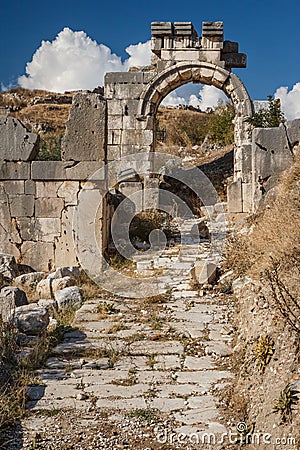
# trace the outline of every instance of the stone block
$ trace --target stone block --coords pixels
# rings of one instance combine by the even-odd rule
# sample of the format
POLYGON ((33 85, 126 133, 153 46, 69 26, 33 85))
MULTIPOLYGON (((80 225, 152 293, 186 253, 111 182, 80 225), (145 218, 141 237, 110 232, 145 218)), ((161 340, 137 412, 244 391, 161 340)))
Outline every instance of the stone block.
POLYGON ((296 145, 300 142, 300 119, 296 119, 292 121, 288 121, 285 125, 287 132, 289 142, 292 147, 296 145))
POLYGON ((258 128, 253 130, 252 137, 252 162, 255 182, 262 182, 271 176, 279 173, 291 165, 293 161, 293 155, 290 149, 286 134, 284 127, 279 127, 277 128, 258 128))
POLYGON ((212 81, 214 86, 220 88, 218 89, 222 89, 224 84, 230 75, 230 74, 231 73, 226 70, 220 68, 216 68, 215 73, 214 71, 213 79, 212 81))
POLYGON ((125 197, 129 197, 131 201, 135 206, 135 210, 138 211, 142 211, 143 207, 143 186, 141 182, 128 181, 124 181, 119 184, 119 190, 125 197))
POLYGON ((127 100, 135 99, 139 99, 144 88, 144 84, 118 84, 114 85, 114 98, 119 99, 129 99, 127 100))
POLYGON ((33 216, 34 210, 34 196, 32 195, 21 195, 17 196, 10 196, 10 206, 11 216, 14 217, 29 217, 33 216))
POLYGON ((36 193, 36 183, 32 180, 26 180, 25 183, 25 194, 35 195, 36 193))
POLYGON ((5 180, 26 180, 30 178, 30 163, 23 162, 19 162, 1 161, 0 164, 0 179, 5 180))
POLYGON ((50 318, 47 309, 41 307, 35 304, 30 304, 28 305, 17 307, 14 313, 14 322, 16 326, 21 332, 31 336, 31 335, 35 336, 43 332, 47 327, 49 323, 50 318))
POLYGON ((144 209, 158 209, 159 207, 159 179, 157 178, 151 178, 145 177, 144 182, 144 209))
MULTIPOLYGON (((245 144, 240 147, 240 159, 241 157, 240 164, 242 180, 243 183, 251 183, 252 179, 252 148, 251 144, 245 144)), ((238 153, 236 150, 236 154, 238 153)))
POLYGON ((10 195, 16 195, 23 194, 25 193, 25 189, 24 180, 20 180, 18 181, 6 181, 3 186, 4 186, 5 192, 10 195))
POLYGON ((121 146, 119 145, 108 145, 107 148, 107 161, 113 161, 121 158, 121 146))
POLYGON ((64 309, 69 307, 78 308, 80 307, 83 300, 82 295, 79 288, 76 286, 70 286, 72 287, 67 287, 61 290, 57 290, 54 295, 59 309, 64 309))
POLYGON ((70 162, 69 164, 65 162, 59 161, 33 161, 31 165, 32 171, 32 180, 66 180, 66 168, 70 166, 70 162))
POLYGON ((97 176, 100 180, 104 180, 104 170, 98 170, 102 167, 104 167, 104 163, 100 162, 96 162, 82 161, 84 162, 80 162, 72 167, 66 169, 66 174, 67 180, 74 181, 74 180, 83 181, 88 179, 96 172, 97 172, 97 176))
POLYGON ((215 281, 216 277, 216 275, 217 267, 215 263, 207 261, 196 261, 194 266, 191 270, 191 274, 193 279, 198 283, 201 284, 211 284, 215 281))
POLYGON ((123 104, 122 100, 118 99, 111 99, 107 100, 107 115, 122 115, 123 113, 123 104))
POLYGON ((36 185, 36 197, 39 198, 43 197, 46 198, 57 198, 57 192, 62 183, 60 182, 49 181, 43 182, 44 181, 39 181, 35 183, 36 185))
POLYGON ((114 129, 118 130, 123 128, 123 115, 108 115, 107 122, 107 126, 109 130, 114 130, 114 129))
POLYGON ((19 120, 13 117, 8 117, 0 116, 0 160, 13 161, 29 161, 34 159, 37 155, 39 147, 39 137, 37 134, 29 132, 19 120))
POLYGON ((221 53, 238 53, 238 44, 237 42, 233 42, 231 41, 225 40, 223 46, 223 52, 221 53))
POLYGON ((68 207, 63 211, 61 221, 61 235, 55 239, 55 267, 69 266, 73 266, 77 264, 76 250, 73 238, 73 221, 74 207, 68 207))
POLYGON ((60 218, 38 218, 34 220, 34 236, 37 238, 35 239, 44 242, 54 242, 54 238, 60 235, 61 227, 60 222, 60 218))
POLYGON ((233 182, 229 185, 227 190, 228 212, 231 213, 239 213, 243 212, 242 195, 242 180, 239 178, 238 180, 233 182))
POLYGON ((54 244, 52 243, 44 242, 24 241, 21 246, 22 264, 30 265, 34 270, 41 271, 49 271, 53 269, 54 263, 54 244))
MULTIPOLYGON (((109 145, 117 145, 121 144, 121 142, 122 130, 108 130, 107 143, 109 145)), ((108 153, 108 150, 107 151, 108 153)))
POLYGON ((60 198, 37 198, 35 201, 35 216, 38 218, 60 218, 61 216, 62 211, 64 207, 64 201, 60 198))
POLYGON ((66 181, 62 183, 57 192, 58 197, 60 197, 64 199, 65 206, 73 206, 77 204, 77 198, 79 190, 79 182, 77 181, 66 181))
POLYGON ((62 159, 65 161, 71 160, 78 161, 97 161, 104 160, 105 156, 106 113, 106 100, 100 95, 93 93, 82 92, 74 95, 69 117, 66 126, 66 132, 62 142, 62 159))
POLYGON ((59 278, 55 279, 51 278, 47 278, 42 280, 37 284, 36 289, 37 295, 41 298, 49 299, 53 297, 55 292, 59 290, 65 289, 67 287, 74 286, 75 282, 73 278, 66 276, 68 277, 59 278))
POLYGON ((143 76, 143 72, 110 72, 105 74, 104 81, 105 84, 112 84, 117 83, 115 84, 130 83, 134 84, 137 83, 143 83, 144 80, 143 76))
POLYGON ((252 184, 250 183, 242 183, 242 192, 243 208, 243 212, 248 213, 252 211, 252 184))

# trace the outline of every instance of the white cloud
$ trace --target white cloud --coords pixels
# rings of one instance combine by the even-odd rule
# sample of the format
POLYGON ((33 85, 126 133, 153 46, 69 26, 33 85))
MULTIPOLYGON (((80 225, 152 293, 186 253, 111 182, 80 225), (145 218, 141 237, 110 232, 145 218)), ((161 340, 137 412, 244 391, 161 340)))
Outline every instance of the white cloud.
POLYGON ((183 97, 181 97, 177 94, 176 90, 174 90, 163 99, 162 104, 164 106, 175 106, 181 104, 187 104, 187 100, 183 97))
POLYGON ((195 107, 199 107, 202 111, 206 111, 209 107, 213 108, 217 106, 221 103, 228 102, 228 99, 222 90, 216 88, 216 87, 208 85, 204 85, 199 92, 199 98, 195 95, 191 95, 189 100, 189 104, 195 107))
POLYGON ((281 87, 277 89, 274 95, 275 98, 279 98, 281 103, 281 108, 285 115, 288 120, 292 120, 300 117, 300 82, 297 82, 289 92, 288 87, 281 87))
POLYGON ((131 56, 125 61, 124 66, 127 68, 133 66, 145 66, 150 65, 151 61, 151 41, 148 41, 144 43, 139 43, 135 45, 130 45, 130 46, 126 48, 126 52, 131 56))
POLYGON ((52 42, 48 41, 43 41, 41 45, 34 54, 31 61, 26 64, 26 74, 18 78, 19 86, 30 89, 43 89, 51 91, 62 92, 67 90, 88 89, 92 89, 103 84, 104 75, 106 72, 119 71, 126 71, 130 65, 146 65, 150 64, 151 57, 150 42, 142 43, 130 46, 125 50, 129 54, 129 58, 123 62, 120 57, 113 53, 110 48, 93 40, 83 31, 77 31, 75 32, 68 28, 64 28, 56 37, 52 42))

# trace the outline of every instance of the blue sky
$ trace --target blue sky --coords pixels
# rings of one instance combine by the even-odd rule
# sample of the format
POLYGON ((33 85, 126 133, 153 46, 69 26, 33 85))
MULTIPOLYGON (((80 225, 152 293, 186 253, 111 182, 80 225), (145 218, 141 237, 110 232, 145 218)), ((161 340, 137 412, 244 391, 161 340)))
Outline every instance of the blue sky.
POLYGON ((253 99, 264 99, 282 85, 290 88, 300 80, 300 28, 299 24, 300 10, 300 0, 292 0, 285 2, 277 0, 243 0, 185 1, 129 0, 123 1, 67 0, 44 2, 32 0, 24 1, 16 0, 12 2, 1 0, 1 18, 0 81, 4 86, 17 83, 18 77, 24 74, 26 64, 40 45, 42 40, 53 40, 64 27, 68 27, 75 31, 84 31, 91 38, 110 47, 112 51, 123 58, 128 57, 124 51, 127 46, 148 40, 150 36, 150 21, 192 21, 200 34, 202 21, 219 20, 224 21, 225 39, 239 41, 241 51, 248 55, 248 68, 236 71, 243 81, 253 99))

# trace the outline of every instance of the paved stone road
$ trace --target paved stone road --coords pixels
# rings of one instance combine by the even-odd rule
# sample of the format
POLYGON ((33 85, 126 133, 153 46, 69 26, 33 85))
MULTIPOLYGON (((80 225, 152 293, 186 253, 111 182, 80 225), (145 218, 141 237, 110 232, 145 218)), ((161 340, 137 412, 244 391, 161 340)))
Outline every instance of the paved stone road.
MULTIPOLYGON (((231 352, 231 328, 228 319, 228 305, 224 302, 225 297, 210 290, 197 292, 193 288, 189 273, 193 252, 202 258, 212 257, 209 243, 196 243, 191 239, 187 253, 182 251, 178 260, 179 247, 170 247, 151 265, 163 269, 159 276, 161 282, 169 289, 168 294, 157 299, 138 300, 118 298, 87 300, 77 312, 73 330, 65 335, 63 342, 54 349, 45 366, 38 374, 45 385, 31 388, 29 407, 33 410, 67 410, 74 409, 93 416, 94 407, 109 411, 108 420, 127 415, 129 411, 157 410, 163 413, 168 413, 174 424, 174 433, 196 433, 209 432, 217 434, 227 432, 216 404, 215 392, 230 382, 231 374, 220 366, 231 352)), ((23 428, 32 431, 40 426, 40 421, 29 418, 24 421, 23 428)), ((150 271, 141 263, 141 271, 150 271)))

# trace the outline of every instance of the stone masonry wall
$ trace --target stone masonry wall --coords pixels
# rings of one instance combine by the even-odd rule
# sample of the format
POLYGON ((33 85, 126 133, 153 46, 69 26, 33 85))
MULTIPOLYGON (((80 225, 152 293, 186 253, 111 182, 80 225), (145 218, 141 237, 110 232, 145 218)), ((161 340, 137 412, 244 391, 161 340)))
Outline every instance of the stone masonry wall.
MULTIPOLYGON (((0 252, 14 255, 19 263, 26 264, 37 270, 50 270, 56 267, 79 264, 73 239, 73 217, 81 190, 88 189, 98 190, 105 187, 105 180, 93 182, 87 180, 96 170, 103 166, 106 156, 105 144, 106 128, 106 103, 104 98, 97 94, 81 93, 74 97, 62 150, 63 161, 32 161, 36 157, 38 136, 30 132, 17 120, 10 117, 0 117, 0 252)), ((103 220, 99 222, 99 246, 105 246, 108 227, 105 221, 106 211, 102 211, 103 220)))

